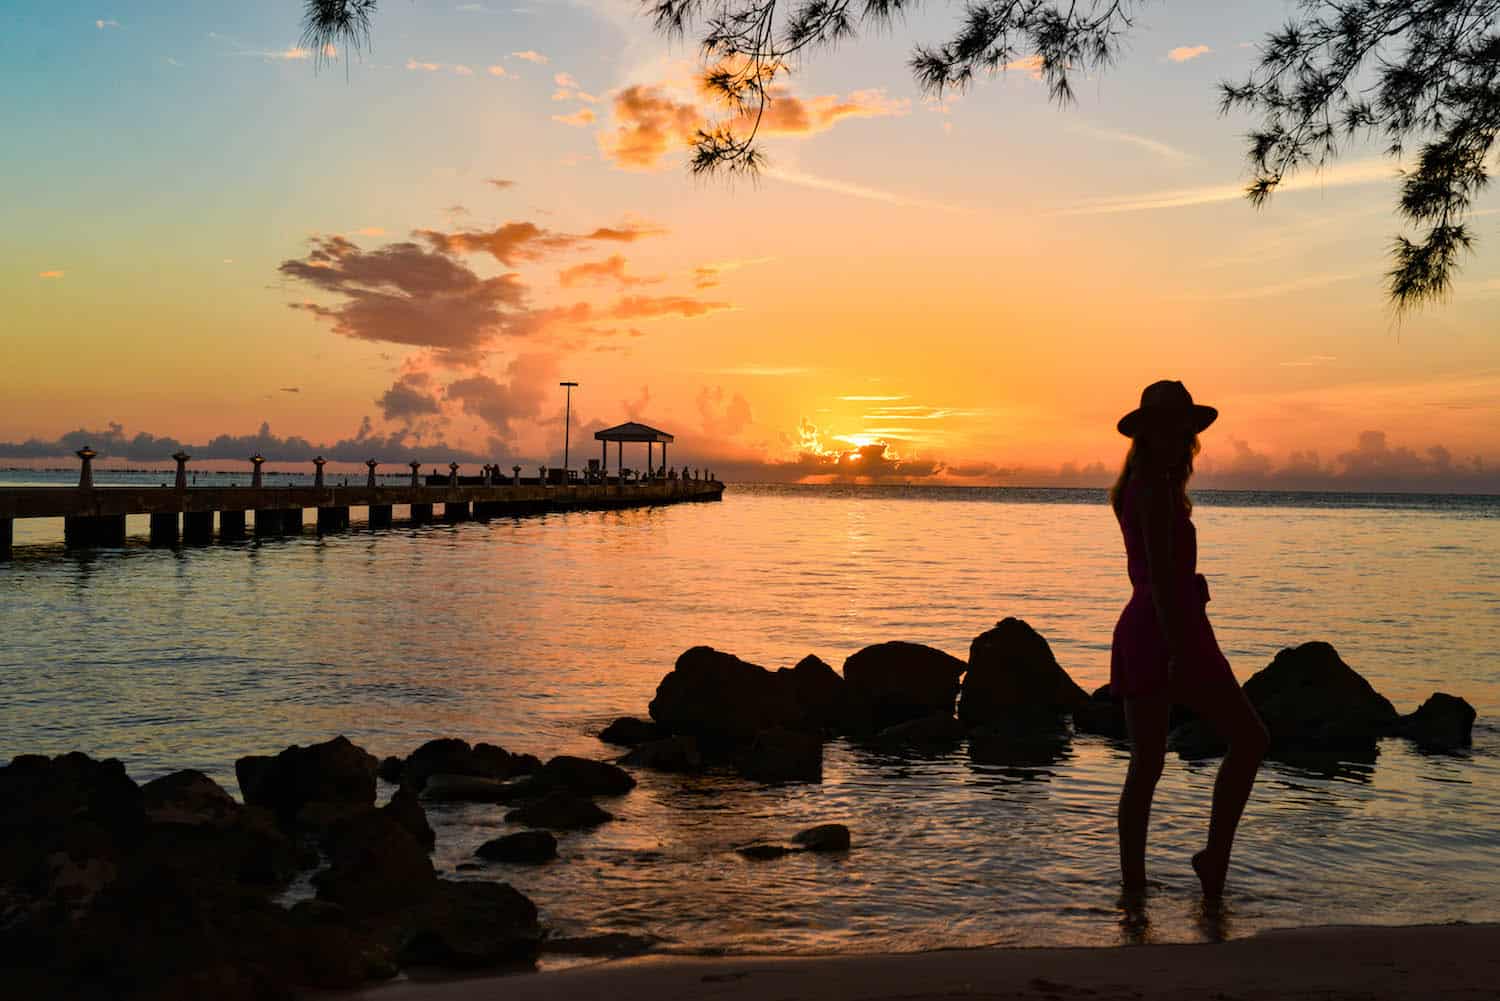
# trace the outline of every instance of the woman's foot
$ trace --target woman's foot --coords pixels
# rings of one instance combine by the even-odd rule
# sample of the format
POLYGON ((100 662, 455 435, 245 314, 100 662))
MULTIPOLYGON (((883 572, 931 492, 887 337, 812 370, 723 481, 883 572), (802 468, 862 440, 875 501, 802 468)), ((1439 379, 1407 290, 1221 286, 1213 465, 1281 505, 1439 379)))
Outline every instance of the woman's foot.
POLYGON ((1222 897, 1227 875, 1227 860, 1221 863, 1210 858, 1208 853, 1206 849, 1192 856, 1192 866, 1200 881, 1205 899, 1215 900, 1222 897))

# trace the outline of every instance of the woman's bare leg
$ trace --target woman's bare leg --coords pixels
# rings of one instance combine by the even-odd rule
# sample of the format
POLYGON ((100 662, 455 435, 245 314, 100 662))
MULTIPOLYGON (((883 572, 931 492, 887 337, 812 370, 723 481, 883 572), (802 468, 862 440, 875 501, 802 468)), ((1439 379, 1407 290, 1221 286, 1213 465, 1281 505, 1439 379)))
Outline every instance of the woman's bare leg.
POLYGON ((1145 889, 1145 851, 1152 798, 1163 768, 1171 703, 1166 694, 1125 699, 1125 713, 1132 746, 1131 757, 1118 808, 1118 825, 1122 886, 1126 893, 1138 893, 1145 889))
POLYGON ((1235 834, 1261 762, 1269 746, 1269 736, 1264 724, 1238 684, 1230 682, 1207 689, 1185 694, 1184 700, 1220 732, 1230 746, 1216 776, 1207 846, 1191 860, 1206 897, 1215 898, 1223 893, 1235 834))

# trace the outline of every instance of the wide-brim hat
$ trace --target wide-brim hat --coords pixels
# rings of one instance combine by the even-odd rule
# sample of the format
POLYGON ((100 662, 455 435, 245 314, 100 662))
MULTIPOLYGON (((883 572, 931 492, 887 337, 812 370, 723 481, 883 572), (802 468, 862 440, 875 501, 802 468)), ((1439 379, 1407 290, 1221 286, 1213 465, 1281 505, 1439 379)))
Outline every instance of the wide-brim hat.
POLYGON ((1182 382, 1175 380, 1162 380, 1148 386, 1142 391, 1140 406, 1121 418, 1116 427, 1122 435, 1133 438, 1149 428, 1172 425, 1190 428, 1194 434, 1202 432, 1216 420, 1219 412, 1214 407, 1196 404, 1182 382))

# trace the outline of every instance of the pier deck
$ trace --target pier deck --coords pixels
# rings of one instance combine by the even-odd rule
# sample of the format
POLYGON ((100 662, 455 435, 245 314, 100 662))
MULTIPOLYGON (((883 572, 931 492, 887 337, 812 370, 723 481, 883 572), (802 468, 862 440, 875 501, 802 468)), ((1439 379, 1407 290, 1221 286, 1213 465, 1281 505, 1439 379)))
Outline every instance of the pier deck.
POLYGON ((159 487, 121 486, 0 488, 0 560, 11 557, 14 519, 63 517, 66 543, 72 546, 108 546, 124 544, 126 516, 151 516, 150 536, 154 544, 212 541, 215 513, 218 517, 218 537, 227 540, 246 535, 246 512, 254 512, 253 529, 256 536, 302 530, 304 509, 317 509, 320 531, 336 531, 348 526, 350 508, 368 507, 370 527, 378 528, 393 525, 395 506, 410 507, 410 523, 434 520, 458 521, 560 510, 618 508, 720 500, 725 486, 716 480, 667 480, 633 483, 450 485, 159 487))

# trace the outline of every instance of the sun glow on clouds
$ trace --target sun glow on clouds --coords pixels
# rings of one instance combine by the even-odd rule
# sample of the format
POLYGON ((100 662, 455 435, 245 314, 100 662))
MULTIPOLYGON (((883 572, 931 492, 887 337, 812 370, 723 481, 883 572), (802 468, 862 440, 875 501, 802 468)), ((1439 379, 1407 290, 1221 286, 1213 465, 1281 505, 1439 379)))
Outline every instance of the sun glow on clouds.
POLYGON ((1199 45, 1191 46, 1180 46, 1168 51, 1167 58, 1173 62, 1180 63, 1187 62, 1205 55, 1210 54, 1214 51, 1209 45, 1199 45))
POLYGON ((58 269, 52 269, 39 272, 38 277, 42 279, 60 279, 64 277, 65 271, 58 269))

